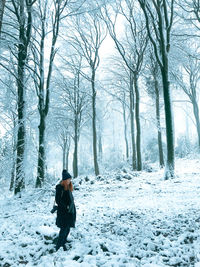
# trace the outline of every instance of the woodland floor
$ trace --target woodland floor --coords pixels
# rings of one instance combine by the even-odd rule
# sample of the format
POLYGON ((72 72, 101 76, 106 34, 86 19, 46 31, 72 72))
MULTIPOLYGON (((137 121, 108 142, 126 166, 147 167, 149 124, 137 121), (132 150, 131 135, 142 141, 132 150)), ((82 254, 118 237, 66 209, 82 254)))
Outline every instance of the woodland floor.
POLYGON ((120 170, 107 175, 103 175, 96 180, 93 176, 81 177, 74 180, 75 188, 74 194, 77 210, 77 219, 76 228, 71 230, 66 252, 61 248, 58 252, 54 252, 54 244, 59 230, 55 224, 55 215, 50 213, 53 204, 55 183, 52 188, 40 190, 36 189, 26 189, 21 198, 15 197, 1 188, 0 196, 0 266, 4 267, 15 266, 32 266, 51 267, 56 266, 79 267, 134 267, 191 266, 200 267, 200 159, 182 159, 176 161, 176 179, 163 181, 163 170, 154 169, 151 173, 145 171, 137 173, 126 170, 120 170))

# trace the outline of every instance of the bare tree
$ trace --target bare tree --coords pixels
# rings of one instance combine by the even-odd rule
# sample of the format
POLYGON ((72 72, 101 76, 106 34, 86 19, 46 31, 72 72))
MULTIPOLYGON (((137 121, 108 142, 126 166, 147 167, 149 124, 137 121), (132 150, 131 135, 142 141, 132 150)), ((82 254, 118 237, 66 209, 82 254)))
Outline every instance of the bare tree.
MULTIPOLYGON (((130 78, 130 71, 124 63, 123 59, 119 56, 115 57, 112 57, 109 65, 110 65, 108 72, 108 77, 105 81, 106 83, 105 88, 107 88, 108 89, 104 89, 108 94, 112 96, 114 103, 117 101, 119 104, 120 102, 121 110, 117 110, 122 114, 124 126, 124 137, 126 152, 125 151, 127 161, 129 158, 129 147, 128 124, 128 120, 130 116, 130 108, 131 108, 132 112, 133 110, 132 106, 130 107, 130 101, 132 104, 133 100, 129 100, 132 96, 130 88, 131 87, 133 83, 130 78)), ((134 153, 132 153, 132 164, 134 161, 134 167, 136 170, 136 159, 135 140, 135 136, 132 141, 132 142, 134 149, 134 153)), ((133 112, 132 113, 132 118, 131 122, 135 123, 134 122, 134 119, 133 112)), ((134 136, 134 130, 131 135, 134 136)))
POLYGON ((89 14, 77 18, 75 24, 76 28, 76 32, 75 36, 71 36, 71 43, 87 62, 90 69, 90 75, 87 75, 87 79, 91 82, 92 96, 92 121, 93 143, 93 153, 94 165, 95 175, 99 175, 99 170, 97 150, 97 138, 96 115, 96 93, 97 95, 96 86, 96 73, 99 66, 100 61, 99 52, 100 47, 106 36, 106 32, 103 28, 102 22, 98 14, 99 13, 87 13, 89 14))
POLYGON ((54 115, 51 129, 53 133, 54 139, 55 137, 58 144, 62 150, 62 167, 68 171, 69 167, 69 155, 71 144, 71 128, 70 121, 65 117, 63 115, 57 107, 54 107, 57 111, 54 115), (56 132, 56 136, 55 134, 56 132))
POLYGON ((38 11, 38 18, 40 22, 37 28, 35 28, 35 36, 32 48, 33 49, 34 73, 33 77, 38 98, 38 109, 40 117, 39 130, 39 142, 38 163, 36 185, 36 187, 41 187, 44 181, 45 175, 45 161, 46 163, 45 146, 46 120, 49 111, 50 99, 50 87, 53 68, 54 61, 57 50, 56 45, 59 33, 60 25, 61 21, 68 17, 76 14, 84 2, 85 0, 81 1, 59 0, 61 1, 53 0, 50 2, 47 0, 43 1, 39 0, 37 9, 38 11), (46 70, 44 62, 45 56, 45 43, 49 34, 52 36, 47 40, 50 41, 50 51, 47 69, 47 73, 44 71, 46 70), (51 28, 49 31, 47 21, 51 19, 51 28))
POLYGON ((199 107, 199 103, 198 105, 199 99, 199 93, 200 73, 200 63, 198 57, 187 52, 186 53, 186 59, 180 66, 180 70, 172 73, 174 80, 176 83, 184 92, 188 97, 192 105, 193 109, 193 113, 194 115, 198 139, 198 144, 200 149, 200 126, 199 107))
POLYGON ((173 178, 174 176, 175 163, 174 160, 174 136, 173 119, 171 98, 170 93, 169 70, 169 65, 170 39, 171 31, 173 22, 174 12, 174 0, 166 1, 168 0, 154 0, 150 1, 144 0, 138 0, 143 11, 146 21, 146 26, 151 43, 152 43, 157 61, 161 70, 162 79, 164 96, 165 112, 166 131, 167 145, 167 157, 165 173, 165 179, 173 178))
POLYGON ((46 121, 47 116, 49 111, 50 99, 50 85, 53 67, 53 63, 55 58, 56 50, 56 44, 59 32, 59 28, 60 24, 61 16, 66 7, 69 2, 65 0, 61 1, 52 0, 53 8, 50 15, 52 18, 52 22, 50 31, 51 33, 51 41, 49 59, 47 69, 47 73, 45 73, 44 61, 45 59, 45 43, 47 36, 49 33, 47 26, 48 16, 49 3, 50 2, 46 0, 42 2, 39 0, 37 8, 38 14, 39 24, 35 28, 35 34, 34 39, 32 45, 34 68, 33 77, 37 94, 38 100, 38 109, 40 118, 39 129, 39 140, 38 161, 36 187, 41 187, 44 181, 45 175, 45 163, 46 159, 45 150, 45 143, 46 121))
POLYGON ((140 96, 138 84, 139 75, 142 67, 143 59, 148 40, 147 33, 140 15, 133 1, 125 0, 124 5, 123 5, 121 0, 117 5, 117 8, 114 8, 115 16, 114 20, 108 12, 108 10, 105 6, 104 13, 104 19, 108 28, 110 35, 114 41, 117 49, 122 58, 130 71, 130 103, 131 121, 132 143, 133 157, 132 161, 133 169, 135 169, 134 141, 134 110, 135 112, 135 117, 137 133, 136 136, 137 167, 138 172, 142 169, 141 142, 141 137, 140 114, 140 96), (123 16, 127 24, 126 31, 125 41, 120 40, 120 39, 117 35, 117 28, 116 24, 117 22, 117 18, 119 14, 123 16))
POLYGON ((0 116, 1 124, 6 130, 6 134, 9 138, 10 142, 11 151, 9 159, 9 163, 11 167, 10 176, 10 191, 13 191, 15 182, 16 162, 16 158, 17 136, 17 94, 16 89, 14 83, 14 79, 11 74, 6 74, 3 78, 1 74, 1 87, 5 90, 1 90, 1 102, 0 106, 1 114, 0 116))
POLYGON ((158 143, 159 159, 159 163, 161 168, 163 168, 165 164, 164 163, 164 158, 162 140, 162 135, 160 113, 160 95, 161 91, 160 86, 160 81, 159 77, 161 78, 159 66, 153 54, 153 52, 150 48, 148 59, 149 63, 147 63, 148 73, 149 71, 147 78, 146 76, 147 90, 148 94, 150 95, 155 102, 156 112, 156 116, 157 136, 158 143))
POLYGON ((63 116, 64 114, 63 121, 67 116, 68 113, 68 118, 70 122, 71 133, 70 134, 74 142, 73 161, 73 176, 76 177, 78 176, 78 145, 80 137, 81 129, 87 119, 86 110, 90 107, 89 102, 90 104, 90 98, 87 92, 83 78, 81 75, 82 69, 82 58, 79 56, 71 55, 67 66, 70 73, 70 77, 66 78, 62 73, 62 81, 58 83, 62 90, 62 97, 61 101, 63 105, 63 116))
POLYGON ((184 19, 186 19, 198 29, 200 29, 200 24, 199 26, 200 20, 200 1, 198 0, 185 0, 184 2, 180 1, 178 1, 178 3, 181 9, 185 11, 185 13, 191 14, 190 15, 190 17, 188 18, 185 17, 184 19))
MULTIPOLYGON (((15 32, 17 30, 19 35, 18 40, 13 36, 15 43, 17 40, 17 54, 14 55, 17 61, 17 66, 16 73, 12 73, 16 79, 17 87, 17 118, 18 116, 17 126, 18 130, 17 135, 17 146, 16 173, 15 190, 15 194, 19 193, 24 188, 25 184, 24 165, 23 167, 25 144, 25 114, 24 116, 25 108, 25 74, 26 66, 28 55, 28 50, 30 43, 32 24, 32 6, 36 0, 21 0, 17 2, 13 0, 11 0, 11 6, 8 7, 9 11, 15 16, 17 22, 17 26, 15 25, 11 25, 15 28, 15 32)), ((7 68, 8 72, 10 70, 7 68)))

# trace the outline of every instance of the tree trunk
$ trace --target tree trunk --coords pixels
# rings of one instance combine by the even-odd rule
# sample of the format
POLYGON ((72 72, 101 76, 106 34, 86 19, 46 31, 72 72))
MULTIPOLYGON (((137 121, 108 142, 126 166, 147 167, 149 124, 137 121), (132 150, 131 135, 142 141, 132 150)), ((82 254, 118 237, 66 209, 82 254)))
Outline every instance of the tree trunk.
POLYGON ((91 81, 92 87, 92 113, 93 111, 92 121, 93 139, 93 149, 94 165, 95 175, 98 176, 99 174, 98 158, 97 155, 97 141, 96 124, 96 98, 95 81, 95 72, 96 71, 92 70, 92 77, 91 81))
MULTIPOLYGON (((18 94, 18 122, 17 143, 17 152, 16 169, 16 173, 15 190, 15 194, 19 193, 25 185, 25 178, 23 162, 24 161, 25 141, 25 120, 24 111, 25 107, 24 94, 24 89, 25 91, 24 84, 25 67, 26 51, 25 47, 22 42, 19 44, 18 53, 18 78, 17 82, 18 94)), ((23 29, 24 31, 23 27, 20 27, 20 37, 19 39, 21 40, 24 34, 23 29)))
POLYGON ((168 13, 167 6, 167 0, 153 2, 153 9, 151 10, 150 4, 147 8, 145 0, 139 0, 140 5, 144 13, 146 22, 146 26, 150 40, 153 45, 156 58, 158 63, 161 70, 163 89, 164 95, 165 117, 166 129, 167 151, 167 158, 165 171, 165 175, 164 179, 174 178, 175 161, 174 160, 174 134, 173 121, 172 106, 170 94, 170 84, 168 78, 169 74, 168 63, 168 59, 170 47, 170 38, 171 28, 173 23, 174 5, 174 1, 171 1, 170 6, 170 10, 168 13), (149 24, 152 19, 153 21, 153 33, 150 24, 149 24), (156 13, 154 14, 154 10, 156 13))
POLYGON ((67 172, 69 168, 69 151, 70 147, 67 147, 66 154, 66 163, 65 165, 66 167, 67 172))
POLYGON ((63 169, 66 169, 66 155, 67 143, 66 139, 64 139, 63 150, 63 169))
POLYGON ((133 76, 131 70, 130 73, 130 95, 129 93, 130 99, 130 113, 131 135, 132 152, 132 166, 133 170, 136 170, 137 168, 136 150, 135 141, 135 135, 134 118, 134 100, 133 83, 133 76))
POLYGON ((75 129, 74 138, 74 146, 73 161, 73 176, 76 177, 78 176, 78 125, 77 114, 75 114, 75 122, 74 127, 75 125, 74 131, 75 129))
MULTIPOLYGON (((173 125, 172 106, 170 94, 170 84, 168 80, 168 63, 167 65, 166 63, 164 68, 162 68, 161 74, 162 72, 163 89, 164 93, 165 113, 166 130, 167 148, 167 157, 165 173, 165 180, 169 179, 174 177, 174 166, 175 168, 174 159, 174 132, 173 125)), ((164 59, 168 62, 168 58, 164 59)))
POLYGON ((3 19, 4 9, 6 0, 0 0, 0 37, 1 35, 2 25, 3 19))
POLYGON ((36 184, 36 188, 41 188, 44 182, 45 174, 45 161, 46 157, 45 152, 45 138, 46 120, 46 116, 42 113, 44 112, 40 112, 40 123, 38 129, 39 127, 39 145, 38 160, 37 175, 36 184))
POLYGON ((102 139, 101 132, 99 132, 98 139, 98 147, 99 159, 101 163, 102 161, 103 154, 102 139))
POLYGON ((122 103, 123 113, 124 128, 124 136, 125 140, 126 154, 126 160, 128 160, 129 156, 129 149, 128 142, 127 133, 127 129, 126 114, 126 110, 125 105, 126 104, 122 103))
POLYGON ((141 148, 141 134, 140 117, 140 99, 138 87, 138 79, 137 74, 134 74, 134 84, 136 100, 135 107, 136 107, 135 112, 136 126, 137 132, 136 139, 137 157, 137 171, 141 171, 142 169, 142 165, 141 148))
POLYGON ((159 156, 159 160, 160 168, 163 168, 164 166, 164 158, 163 151, 162 140, 162 136, 160 120, 160 100, 159 96, 158 81, 157 82, 156 77, 154 77, 155 81, 155 85, 156 101, 156 116, 157 128, 158 134, 157 132, 158 138, 158 142, 159 156))
POLYGON ((19 23, 19 39, 18 50, 17 83, 17 91, 18 95, 17 102, 18 106, 17 108, 18 124, 17 141, 17 145, 16 174, 15 188, 14 192, 15 194, 20 193, 25 186, 25 178, 23 162, 24 162, 25 140, 25 114, 24 116, 25 108, 25 87, 24 83, 25 71, 25 67, 28 51, 29 42, 30 42, 32 23, 32 13, 31 7, 33 6, 28 6, 27 2, 20 0, 19 3, 19 7, 16 11, 16 15, 19 23), (25 14, 25 8, 24 6, 26 2, 26 8, 27 14, 25 14), (27 19, 27 24, 26 21, 26 17, 27 19))
POLYGON ((186 137, 189 143, 190 141, 190 134, 189 130, 190 126, 189 125, 189 119, 188 115, 189 111, 188 109, 188 105, 189 104, 185 103, 186 111, 185 121, 186 127, 186 137))
POLYGON ((11 179, 10 186, 9 190, 12 191, 14 187, 15 177, 15 170, 16 160, 15 153, 14 151, 12 163, 11 174, 11 179))
POLYGON ((200 149, 200 124, 199 113, 199 109, 198 104, 195 98, 192 102, 193 106, 193 110, 195 118, 196 124, 197 133, 198 137, 198 143, 200 149))

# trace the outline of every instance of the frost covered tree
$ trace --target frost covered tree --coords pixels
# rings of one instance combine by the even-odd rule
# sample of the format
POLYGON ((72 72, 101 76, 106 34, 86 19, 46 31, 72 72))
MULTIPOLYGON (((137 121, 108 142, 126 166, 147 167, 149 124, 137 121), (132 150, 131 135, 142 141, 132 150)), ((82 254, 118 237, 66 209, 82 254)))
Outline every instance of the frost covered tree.
MULTIPOLYGON (((132 86, 132 81, 130 81, 130 71, 127 67, 122 58, 118 55, 119 56, 112 56, 109 62, 110 62, 106 77, 104 78, 105 88, 104 90, 112 97, 112 105, 116 108, 116 102, 120 104, 120 107, 116 110, 122 115, 123 119, 124 128, 123 130, 124 134, 125 150, 126 160, 130 159, 129 158, 129 142, 132 143, 133 150, 132 157, 132 165, 136 170, 136 159, 135 136, 135 130, 132 130, 131 135, 131 142, 128 131, 129 127, 129 122, 134 124, 134 109, 131 104, 134 102, 132 98, 132 93, 134 93, 130 90, 131 84, 132 86), (129 118, 131 113, 131 119, 129 118)), ((134 129, 134 125, 131 125, 131 129, 134 129)))
POLYGON ((6 9, 7 11, 5 15, 4 25, 5 29, 2 33, 4 34, 4 38, 7 42, 7 48, 9 48, 10 53, 5 51, 2 57, 1 65, 15 77, 16 84, 17 90, 17 127, 16 164, 15 194, 19 193, 24 188, 25 184, 24 163, 25 141, 26 136, 25 123, 25 102, 26 80, 27 76, 26 73, 28 58, 31 35, 32 23, 32 19, 33 5, 35 2, 35 0, 24 0, 16 1, 12 0, 7 2, 6 9))
POLYGON ((33 77, 35 85, 37 95, 38 99, 38 109, 40 120, 38 128, 39 128, 38 163, 37 168, 37 172, 36 187, 41 187, 43 183, 45 178, 46 158, 45 149, 45 145, 46 121, 49 110, 50 100, 50 89, 53 66, 54 61, 56 53, 56 44, 59 32, 61 17, 69 1, 46 1, 48 0, 43 1, 39 0, 37 3, 37 10, 36 10, 38 18, 37 25, 34 29, 35 29, 34 36, 32 44, 32 53, 34 65, 33 70, 33 77), (50 44, 50 48, 49 58, 46 68, 45 65, 45 49, 48 41, 50 44), (51 20, 50 29, 48 24, 51 20), (52 35, 49 38, 49 33, 52 35))
POLYGON ((160 71, 158 63, 155 58, 153 52, 151 48, 149 48, 149 52, 146 64, 147 73, 146 80, 147 88, 147 92, 153 100, 155 103, 156 118, 157 136, 158 143, 159 159, 159 163, 161 168, 163 168, 165 164, 164 163, 164 157, 162 139, 161 119, 160 114, 160 96, 161 92, 160 79, 160 71))
POLYGON ((166 130, 167 148, 167 156, 165 174, 165 179, 173 178, 174 176, 175 163, 174 158, 174 135, 173 118, 171 97, 170 93, 169 68, 169 57, 171 37, 171 31, 173 23, 174 11, 174 0, 167 1, 165 0, 154 0, 150 1, 144 0, 138 0, 140 6, 143 11, 145 17, 148 34, 149 37, 154 49, 155 55, 161 71, 163 88, 164 99, 165 115, 166 130))
POLYGON ((82 127, 87 119, 86 111, 90 108, 90 96, 87 91, 87 85, 84 79, 81 74, 82 70, 82 59, 80 55, 73 55, 70 54, 69 58, 65 60, 65 64, 59 72, 60 79, 57 79, 59 83, 55 82, 57 89, 60 88, 60 99, 57 100, 61 103, 62 107, 60 111, 60 118, 63 124, 68 123, 68 132, 72 139, 74 144, 73 157, 73 176, 76 177, 78 176, 78 146, 82 127), (67 68, 67 76, 65 72, 67 68))
POLYGON ((92 103, 92 122, 93 144, 93 155, 95 175, 99 175, 99 168, 97 151, 97 131, 96 120, 97 122, 96 113, 96 97, 97 93, 96 86, 96 76, 97 70, 99 66, 100 61, 99 50, 106 36, 106 32, 103 25, 98 12, 94 11, 95 12, 88 13, 76 18, 77 19, 73 22, 74 24, 76 33, 73 31, 74 36, 70 36, 71 42, 76 50, 85 59, 90 70, 90 73, 85 73, 87 77, 91 84, 91 88, 92 94, 91 93, 92 103))
POLYGON ((181 65, 179 66, 179 70, 174 72, 173 73, 174 82, 178 85, 188 97, 191 104, 192 104, 194 117, 195 119, 196 131, 197 129, 198 142, 199 148, 200 146, 200 127, 199 102, 199 98, 200 70, 200 62, 198 58, 198 51, 195 55, 192 51, 187 51, 186 53, 185 51, 184 59, 181 65))
MULTIPOLYGON (((134 2, 129 0, 123 1, 117 1, 113 6, 114 18, 112 18, 112 14, 109 13, 108 8, 106 5, 103 12, 103 16, 109 31, 110 35, 115 43, 116 48, 130 71, 130 89, 131 121, 131 130, 134 134, 134 113, 135 111, 136 131, 136 146, 137 160, 136 167, 138 171, 142 170, 141 140, 140 112, 140 92, 138 83, 141 72, 145 50, 147 46, 148 39, 146 30, 144 26, 144 22, 141 18, 141 15, 134 2), (124 39, 122 40, 118 37, 117 30, 117 17, 122 16, 126 24, 125 35, 124 39)), ((134 154, 134 137, 132 133, 132 148, 134 154)), ((135 157, 133 154, 133 169, 135 169, 135 157)))
MULTIPOLYGON (((0 106, 0 115, 1 127, 3 127, 6 133, 5 135, 7 140, 6 141, 7 145, 10 149, 6 152, 8 156, 9 154, 9 167, 7 172, 5 172, 7 177, 6 178, 10 177, 10 188, 9 186, 10 191, 13 191, 14 187, 15 180, 16 166, 16 156, 17 134, 17 111, 16 113, 17 107, 17 94, 15 84, 15 80, 13 76, 9 73, 5 72, 7 73, 1 73, 1 88, 2 88, 0 96, 1 103, 0 106)), ((1 168, 7 168, 7 166, 4 166, 3 163, 4 161, 2 159, 1 164, 1 168)))
POLYGON ((199 29, 200 17, 200 1, 198 0, 185 0, 184 2, 179 0, 178 2, 179 6, 185 13, 189 15, 189 16, 188 20, 186 17, 188 16, 184 16, 185 21, 187 19, 189 23, 195 25, 195 28, 196 26, 198 30, 199 29))

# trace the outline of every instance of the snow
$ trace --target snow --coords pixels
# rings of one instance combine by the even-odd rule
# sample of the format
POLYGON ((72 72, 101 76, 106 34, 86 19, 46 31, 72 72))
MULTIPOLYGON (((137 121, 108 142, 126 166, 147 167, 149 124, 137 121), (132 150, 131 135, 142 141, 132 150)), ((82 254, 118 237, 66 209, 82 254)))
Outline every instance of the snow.
POLYGON ((45 266, 92 267, 134 267, 191 266, 200 267, 200 211, 199 207, 200 195, 200 159, 182 159, 176 161, 176 178, 171 180, 163 180, 163 170, 159 170, 153 167, 153 172, 144 172, 135 173, 128 170, 121 170, 100 176, 95 180, 93 176, 81 177, 74 179, 74 196, 77 208, 77 219, 76 228, 71 230, 68 240, 66 253, 62 248, 56 253, 54 249, 55 241, 59 231, 55 224, 56 214, 50 213, 54 200, 54 193, 55 185, 47 189, 35 189, 27 188, 20 198, 13 196, 2 188, 0 194, 0 266, 45 266))

